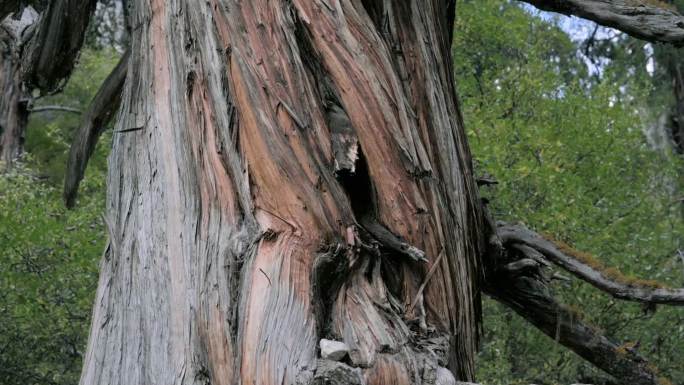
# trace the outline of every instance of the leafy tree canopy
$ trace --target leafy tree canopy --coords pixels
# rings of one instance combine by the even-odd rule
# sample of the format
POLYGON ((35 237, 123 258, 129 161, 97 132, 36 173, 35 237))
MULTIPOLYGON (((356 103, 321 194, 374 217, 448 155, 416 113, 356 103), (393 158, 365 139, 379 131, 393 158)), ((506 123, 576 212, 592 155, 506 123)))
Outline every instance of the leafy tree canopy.
MULTIPOLYGON (((492 174, 500 184, 483 191, 496 218, 509 221, 521 221, 581 250, 590 251, 605 265, 618 267, 628 275, 649 277, 674 287, 682 287, 682 262, 678 254, 684 245, 684 225, 677 187, 681 160, 666 152, 655 151, 646 141, 643 130, 650 124, 649 95, 655 91, 652 79, 646 70, 643 44, 626 38, 628 44, 614 44, 600 76, 590 77, 579 49, 554 21, 546 21, 510 2, 498 0, 461 1, 456 26, 454 52, 458 84, 471 143, 479 172, 492 174)), ((485 337, 480 362, 480 377, 488 384, 599 382, 602 375, 590 366, 540 333, 499 305, 488 302, 485 308, 485 337)), ((573 279, 570 283, 558 280, 555 287, 565 302, 586 309, 585 318, 618 340, 641 344, 641 351, 671 378, 684 378, 684 329, 681 325, 682 312, 678 308, 646 311, 638 305, 618 303, 587 285, 573 279)))

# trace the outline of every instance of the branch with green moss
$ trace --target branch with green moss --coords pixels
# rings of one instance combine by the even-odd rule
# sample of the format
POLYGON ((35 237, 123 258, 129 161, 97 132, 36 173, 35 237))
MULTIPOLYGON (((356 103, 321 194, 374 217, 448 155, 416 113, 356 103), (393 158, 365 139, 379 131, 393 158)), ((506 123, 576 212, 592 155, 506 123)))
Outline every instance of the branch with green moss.
POLYGON ((515 245, 524 245, 539 253, 527 256, 532 259, 538 258, 540 254, 546 259, 597 288, 610 294, 615 298, 646 303, 675 305, 680 306, 684 305, 684 289, 671 289, 653 280, 644 280, 624 275, 616 268, 607 267, 595 258, 588 254, 580 252, 565 244, 542 236, 522 226, 517 225, 503 224, 497 228, 497 232, 504 245, 511 248, 515 245))

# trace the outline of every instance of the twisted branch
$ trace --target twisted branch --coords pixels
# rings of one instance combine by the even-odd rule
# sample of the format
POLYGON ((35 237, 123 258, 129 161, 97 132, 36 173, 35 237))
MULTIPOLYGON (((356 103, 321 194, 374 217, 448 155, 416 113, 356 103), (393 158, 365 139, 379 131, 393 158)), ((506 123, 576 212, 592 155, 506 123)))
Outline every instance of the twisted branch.
POLYGON ((525 245, 539 252, 548 260, 586 282, 618 299, 657 304, 666 304, 680 306, 684 305, 684 289, 671 289, 652 281, 639 280, 622 276, 617 270, 608 268, 584 254, 578 252, 565 245, 555 243, 524 227, 507 224, 499 227, 497 231, 504 244, 520 244, 525 245))

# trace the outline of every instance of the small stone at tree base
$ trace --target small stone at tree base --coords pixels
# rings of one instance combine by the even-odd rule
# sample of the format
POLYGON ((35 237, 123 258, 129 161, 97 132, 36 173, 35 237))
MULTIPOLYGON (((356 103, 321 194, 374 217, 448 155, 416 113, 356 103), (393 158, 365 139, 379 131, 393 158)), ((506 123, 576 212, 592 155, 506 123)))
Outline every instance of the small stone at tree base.
POLYGON ((457 382, 454 376, 451 371, 446 368, 439 366, 436 371, 436 376, 435 385, 458 385, 462 383, 457 382))
POLYGON ((348 353, 349 349, 345 343, 341 342, 332 340, 322 339, 320 341, 321 358, 336 361, 342 360, 348 353))

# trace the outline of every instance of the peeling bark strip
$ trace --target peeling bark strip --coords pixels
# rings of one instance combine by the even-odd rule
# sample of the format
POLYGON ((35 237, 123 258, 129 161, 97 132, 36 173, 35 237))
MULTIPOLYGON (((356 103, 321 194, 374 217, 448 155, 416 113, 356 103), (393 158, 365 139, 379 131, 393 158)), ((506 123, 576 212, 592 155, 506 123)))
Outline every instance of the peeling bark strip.
POLYGON ((360 2, 348 0, 213 0, 209 2, 137 0, 131 8, 132 46, 124 89, 109 168, 107 215, 116 244, 102 261, 102 272, 81 384, 153 383, 274 384, 308 383, 325 370, 317 359, 317 340, 326 335, 350 346, 350 363, 366 384, 433 384, 447 366, 461 379, 472 379, 479 320, 479 257, 483 246, 482 215, 466 140, 455 98, 450 55, 451 17, 443 12, 452 1, 430 0, 360 2), (417 325, 429 325, 430 335, 417 325))
MULTIPOLYGON (((635 282, 620 282, 626 279, 621 277, 611 278, 610 270, 603 268, 599 269, 592 264, 588 257, 582 257, 582 255, 572 255, 568 248, 564 248, 544 238, 530 230, 521 226, 503 225, 496 230, 504 243, 526 245, 540 253, 547 259, 597 288, 606 292, 619 299, 648 303, 676 305, 680 306, 684 305, 684 289, 670 289, 662 287, 655 282, 632 280, 635 282)), ((613 275, 618 275, 615 271, 613 275)))
POLYGON ((542 10, 577 16, 610 27, 615 28, 635 37, 648 41, 670 43, 677 46, 684 46, 684 17, 672 9, 657 6, 650 2, 638 0, 522 0, 542 10))
POLYGON ((99 138, 119 108, 122 90, 127 71, 129 54, 127 50, 109 76, 105 80, 96 94, 83 118, 79 129, 70 148, 69 159, 67 163, 63 196, 67 207, 73 207, 77 196, 78 187, 85 173, 88 161, 94 150, 99 138))

